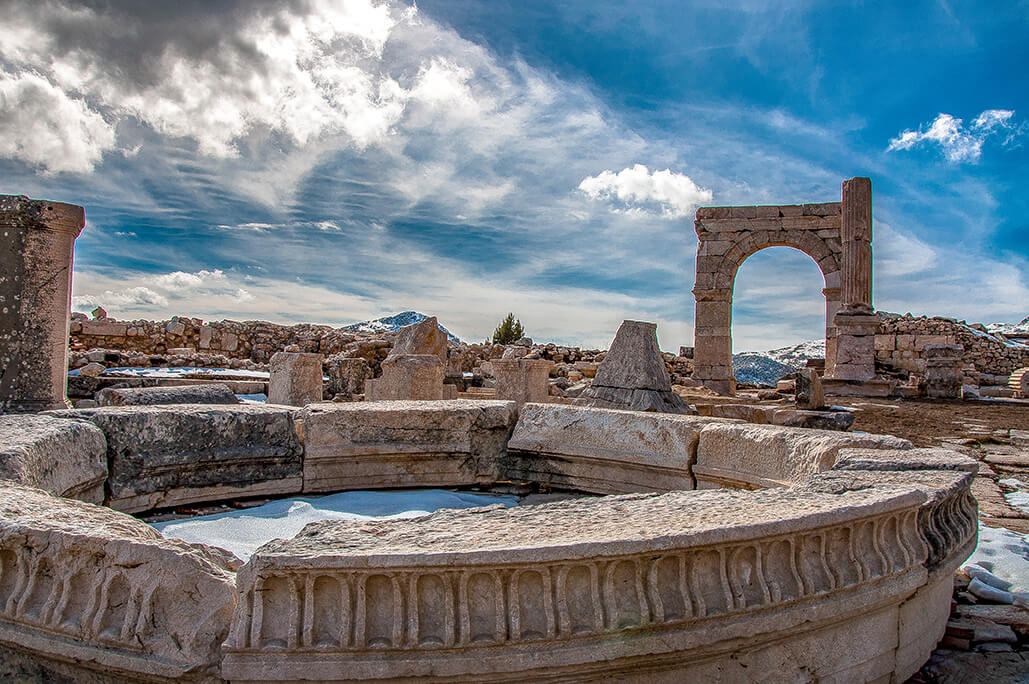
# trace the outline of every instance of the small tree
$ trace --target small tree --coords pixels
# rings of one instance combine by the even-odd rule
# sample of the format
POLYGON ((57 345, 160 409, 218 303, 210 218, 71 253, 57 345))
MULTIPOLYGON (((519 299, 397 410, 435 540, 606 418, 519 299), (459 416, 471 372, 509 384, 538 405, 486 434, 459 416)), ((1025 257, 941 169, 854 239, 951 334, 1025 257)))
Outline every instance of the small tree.
POLYGON ((519 321, 515 319, 513 313, 509 313, 494 331, 492 341, 496 344, 510 344, 524 337, 524 330, 519 321))

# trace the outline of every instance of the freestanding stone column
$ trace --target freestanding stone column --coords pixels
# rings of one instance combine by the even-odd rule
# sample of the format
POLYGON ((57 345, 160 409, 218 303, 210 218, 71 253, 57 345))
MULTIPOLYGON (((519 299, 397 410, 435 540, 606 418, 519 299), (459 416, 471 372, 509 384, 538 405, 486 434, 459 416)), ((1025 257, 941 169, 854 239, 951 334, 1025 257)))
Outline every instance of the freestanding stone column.
POLYGON ((878 325, 878 319, 872 307, 872 208, 871 183, 869 178, 857 177, 843 182, 842 188, 841 225, 842 251, 841 282, 842 306, 833 319, 836 328, 835 363, 831 371, 832 379, 866 381, 875 378, 874 338, 878 325))
POLYGON ((554 362, 541 359, 522 359, 494 359, 491 363, 496 381, 496 398, 502 400, 513 400, 519 406, 529 402, 536 403, 548 402, 549 386, 548 380, 550 369, 554 366, 554 362))
POLYGON ((38 411, 69 407, 66 396, 70 300, 74 242, 84 226, 84 209, 79 206, 24 197, 0 195, 0 230, 3 234, 3 249, 0 258, 0 392, 0 411, 5 413, 38 411))
POLYGON ((323 395, 323 372, 322 365, 323 355, 319 353, 285 352, 278 352, 271 356, 268 403, 296 406, 304 406, 311 403, 322 401, 323 395))

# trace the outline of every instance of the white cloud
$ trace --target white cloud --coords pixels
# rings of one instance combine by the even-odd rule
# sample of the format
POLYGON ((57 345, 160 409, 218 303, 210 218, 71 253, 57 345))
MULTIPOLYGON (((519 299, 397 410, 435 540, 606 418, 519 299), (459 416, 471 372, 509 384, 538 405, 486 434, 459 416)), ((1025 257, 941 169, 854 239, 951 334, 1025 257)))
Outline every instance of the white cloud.
POLYGON ((51 173, 67 172, 88 173, 107 151, 115 149, 115 128, 82 100, 71 97, 60 88, 32 71, 13 75, 0 69, 0 146, 0 158, 17 159, 51 173))
POLYGON ((700 204, 710 202, 714 196, 711 191, 700 187, 688 176, 667 169, 651 173, 647 167, 640 163, 615 173, 607 169, 596 176, 589 176, 581 181, 578 188, 591 199, 608 201, 613 204, 612 211, 658 215, 667 218, 678 218, 690 216, 700 204))
POLYGON ((928 244, 911 234, 899 232, 883 221, 876 219, 873 238, 874 268, 877 275, 892 277, 901 277, 921 273, 933 267, 937 261, 937 252, 928 244))
POLYGON ((119 290, 105 290, 102 294, 96 295, 89 294, 72 296, 72 311, 89 312, 99 306, 107 310, 130 310, 143 308, 148 311, 154 307, 166 307, 169 303, 167 298, 145 286, 134 286, 119 290))
POLYGON ((215 287, 224 286, 227 280, 223 271, 217 269, 213 270, 202 270, 192 273, 177 271, 151 278, 155 287, 173 292, 197 290, 203 288, 209 289, 215 287))
POLYGON ((1010 134, 1001 143, 1006 144, 1021 132, 1021 127, 1015 127, 1011 121, 1015 111, 994 109, 984 111, 977 116, 969 126, 965 126, 963 120, 946 113, 940 113, 928 127, 923 126, 918 131, 906 130, 891 141, 886 151, 907 150, 922 144, 938 145, 947 159, 952 163, 969 162, 977 162, 981 157, 983 145, 988 137, 1002 131, 1006 131, 1010 134))

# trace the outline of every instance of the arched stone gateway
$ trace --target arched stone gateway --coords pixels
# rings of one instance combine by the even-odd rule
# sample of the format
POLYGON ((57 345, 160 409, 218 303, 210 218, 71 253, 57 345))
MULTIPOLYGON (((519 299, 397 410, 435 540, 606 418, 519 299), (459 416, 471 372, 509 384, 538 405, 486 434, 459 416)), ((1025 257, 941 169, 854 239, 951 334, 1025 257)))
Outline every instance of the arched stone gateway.
POLYGON ((696 213, 695 228, 699 239, 695 285, 693 291, 696 300, 694 378, 709 388, 724 394, 733 394, 731 326, 733 286, 738 269, 749 256, 767 247, 788 246, 807 254, 818 264, 825 280, 823 292, 826 300, 826 375, 840 380, 867 381, 874 377, 874 336, 877 320, 871 305, 871 179, 858 177, 843 182, 842 202, 777 206, 702 207, 696 213))

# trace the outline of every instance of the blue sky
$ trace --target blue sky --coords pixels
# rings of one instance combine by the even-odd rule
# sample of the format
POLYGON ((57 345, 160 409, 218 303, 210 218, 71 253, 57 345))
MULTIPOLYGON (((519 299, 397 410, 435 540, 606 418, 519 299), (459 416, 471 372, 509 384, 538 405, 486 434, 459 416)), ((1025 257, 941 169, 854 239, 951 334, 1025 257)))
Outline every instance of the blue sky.
MULTIPOLYGON (((665 350, 692 340, 695 207, 702 205, 838 201, 842 179, 870 175, 874 194, 875 305, 889 311, 947 315, 975 321, 1016 321, 1029 314, 1029 74, 1029 3, 615 2, 347 1, 137 3, 0 0, 6 23, 0 45, 0 191, 83 204, 89 224, 77 242, 72 304, 81 311, 101 303, 116 318, 203 317, 342 324, 408 309, 432 314, 464 340, 484 339, 506 311, 514 311, 535 339, 604 347, 624 318, 656 321, 665 350)), ((821 276, 811 259, 786 247, 756 253, 742 267, 736 282, 733 333, 735 350, 764 349, 818 337, 825 323, 821 276)))

